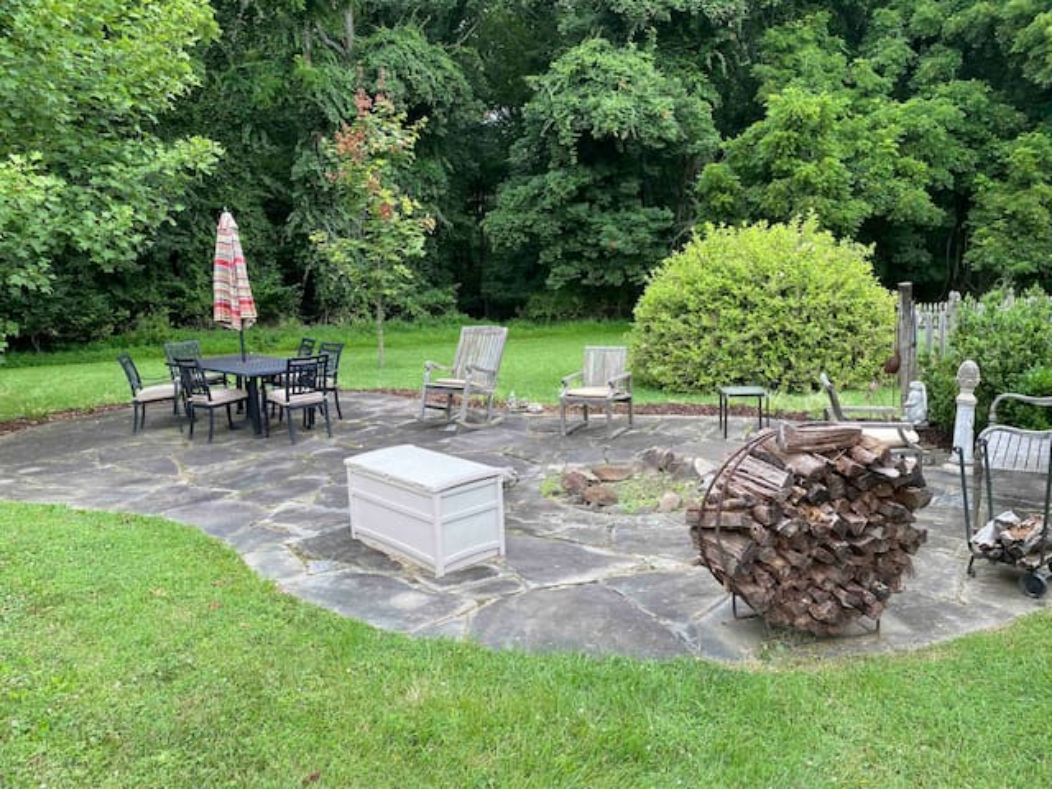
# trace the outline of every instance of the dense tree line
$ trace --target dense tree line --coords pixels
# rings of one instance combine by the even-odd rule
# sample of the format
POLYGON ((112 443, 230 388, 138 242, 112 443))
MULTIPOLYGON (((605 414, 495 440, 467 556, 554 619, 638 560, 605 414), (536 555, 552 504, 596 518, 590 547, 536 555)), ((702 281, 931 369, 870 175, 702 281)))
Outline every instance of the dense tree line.
POLYGON ((852 0, 838 3, 778 0, 213 0, 8 0, 0 10, 0 327, 20 343, 91 338, 142 320, 207 323, 215 220, 225 205, 237 215, 262 316, 339 320, 357 317, 361 300, 334 298, 332 256, 321 255, 311 236, 347 237, 356 227, 332 171, 331 140, 353 118, 358 91, 390 101, 416 137, 415 156, 398 172, 399 188, 436 221, 421 256, 410 259, 414 288, 385 305, 391 315, 459 310, 496 319, 630 313, 648 274, 702 222, 783 221, 806 213, 837 236, 872 245, 880 281, 912 280, 922 298, 938 298, 950 289, 979 292, 996 283, 1047 285, 1052 273, 1052 6, 1037 0, 852 0))

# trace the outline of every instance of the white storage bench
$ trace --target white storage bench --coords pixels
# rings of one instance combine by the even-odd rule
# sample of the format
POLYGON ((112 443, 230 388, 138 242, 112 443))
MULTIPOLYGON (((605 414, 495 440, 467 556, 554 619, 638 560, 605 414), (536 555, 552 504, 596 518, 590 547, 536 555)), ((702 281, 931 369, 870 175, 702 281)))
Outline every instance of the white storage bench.
POLYGON ((361 454, 345 460, 348 478, 351 536, 373 547, 413 562, 433 571, 436 577, 505 553, 502 471, 492 467, 411 445, 399 445, 361 454))

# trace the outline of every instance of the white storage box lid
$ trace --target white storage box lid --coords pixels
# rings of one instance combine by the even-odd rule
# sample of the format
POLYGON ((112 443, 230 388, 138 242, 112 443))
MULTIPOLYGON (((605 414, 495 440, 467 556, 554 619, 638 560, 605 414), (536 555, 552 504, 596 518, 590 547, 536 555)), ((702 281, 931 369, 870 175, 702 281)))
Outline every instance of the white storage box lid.
POLYGON ((498 469, 472 461, 421 448, 409 443, 363 453, 345 460, 345 465, 349 471, 365 472, 372 476, 399 482, 404 485, 418 488, 434 493, 474 481, 491 478, 500 473, 498 469))

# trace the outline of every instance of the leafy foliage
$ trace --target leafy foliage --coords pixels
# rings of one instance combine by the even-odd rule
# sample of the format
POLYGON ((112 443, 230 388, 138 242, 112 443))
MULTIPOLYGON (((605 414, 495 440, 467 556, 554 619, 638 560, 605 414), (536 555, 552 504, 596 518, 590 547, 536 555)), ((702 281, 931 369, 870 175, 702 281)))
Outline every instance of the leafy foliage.
POLYGON ((398 168, 411 162, 422 121, 408 126, 404 112, 399 114, 390 98, 381 93, 372 98, 361 88, 356 95, 357 118, 337 132, 331 147, 338 168, 329 175, 337 187, 347 225, 335 234, 322 229, 310 236, 319 251, 318 266, 321 300, 335 316, 371 308, 376 323, 379 367, 384 366, 384 321, 390 308, 410 308, 414 303, 416 276, 405 260, 423 256, 425 235, 434 229, 434 218, 420 214, 420 203, 403 192, 397 181, 398 168))
POLYGON ((667 250, 675 233, 675 208, 683 179, 712 148, 716 138, 706 102, 689 95, 678 80, 660 72, 651 56, 631 46, 617 47, 600 38, 576 46, 553 63, 548 73, 534 81, 535 95, 524 109, 525 134, 513 153, 517 174, 502 187, 496 208, 488 215, 485 226, 497 251, 529 250, 533 259, 526 264, 538 267, 552 290, 579 287, 584 289, 621 288, 638 291, 646 275, 667 250))
POLYGON ((760 224, 739 228, 707 226, 681 251, 668 258, 652 276, 636 308, 631 344, 634 372, 642 380, 672 391, 713 391, 720 385, 757 383, 786 392, 810 391, 822 369, 844 386, 869 383, 892 346, 894 330, 894 297, 875 280, 867 249, 848 241, 838 241, 812 217, 783 224, 760 224))
POLYGON ((973 244, 965 257, 976 270, 990 272, 1005 281, 1024 286, 1034 282, 1047 281, 1052 272, 1052 166, 1052 135, 1036 131, 1019 137, 1004 146, 999 177, 981 176, 977 182, 976 206, 969 219, 974 229, 973 244))
MULTIPOLYGON (((64 278, 85 288, 110 275, 137 271, 137 259, 157 229, 181 210, 180 198, 197 175, 209 171, 220 150, 205 138, 191 135, 164 141, 156 131, 156 120, 199 80, 191 54, 195 46, 218 33, 208 4, 199 0, 169 0, 165 3, 104 0, 11 0, 0 9, 0 158, 5 175, 0 223, 9 234, 4 245, 24 248, 8 259, 0 301, 0 311, 31 334, 90 336, 112 324, 110 320, 73 326, 69 300, 41 321, 48 281, 64 278), (32 205, 32 222, 17 220, 32 205)), ((115 306, 103 290, 99 295, 109 309, 115 306)))
MULTIPOLYGON (((1003 392, 1036 395, 1052 394, 1049 384, 1048 360, 1052 358, 1052 301, 1042 289, 1033 287, 1016 297, 1006 290, 996 289, 978 299, 967 298, 961 303, 949 348, 941 356, 922 360, 923 374, 929 390, 929 413, 932 421, 947 428, 953 428, 957 392, 956 375, 961 363, 970 358, 980 367, 981 381, 977 391, 976 430, 981 430, 987 423, 989 408, 995 396, 1003 392)), ((1020 414, 1023 426, 1039 426, 1031 421, 1033 415, 1020 414)))
POLYGON ((198 0, 11 0, 0 9, 0 182, 23 190, 0 209, 0 228, 21 227, 0 272, 0 318, 21 347, 96 335, 156 311, 178 328, 207 323, 208 264, 216 217, 224 206, 237 215, 265 320, 324 317, 328 284, 315 278, 312 230, 337 228, 344 222, 320 144, 353 115, 356 87, 375 91, 384 73, 386 93, 411 122, 428 117, 400 182, 437 223, 413 266, 421 291, 456 294, 459 308, 492 320, 522 314, 628 314, 650 270, 684 240, 696 223, 785 222, 811 211, 824 229, 873 247, 873 268, 885 286, 909 279, 922 299, 940 299, 950 288, 978 293, 1000 281, 1050 286, 1052 252, 1046 191, 1048 112, 1052 95, 1052 13, 1044 0, 872 0, 841 3, 729 0, 484 0, 364 3, 331 0, 198 0), (40 237, 18 218, 32 205, 52 232, 40 237))

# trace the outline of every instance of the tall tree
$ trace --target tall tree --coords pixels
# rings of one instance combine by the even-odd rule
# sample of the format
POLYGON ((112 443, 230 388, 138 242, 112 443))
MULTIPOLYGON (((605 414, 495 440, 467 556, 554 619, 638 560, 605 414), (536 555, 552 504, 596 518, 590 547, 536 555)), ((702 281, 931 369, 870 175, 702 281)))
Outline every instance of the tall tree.
POLYGON ((423 256, 425 236, 434 229, 434 219, 422 213, 420 203, 400 188, 398 171, 412 162, 423 119, 408 125, 405 113, 397 111, 391 99, 382 93, 371 98, 362 88, 356 93, 356 118, 337 132, 328 148, 336 167, 329 174, 341 203, 342 228, 316 230, 310 237, 319 252, 317 265, 321 300, 333 315, 372 311, 376 330, 379 368, 385 365, 384 323, 389 308, 412 309, 417 278, 406 261, 423 256))
MULTIPOLYGON (((852 20, 825 10, 771 29, 764 36, 761 60, 754 69, 765 116, 725 143, 723 160, 706 168, 698 182, 699 214, 714 221, 783 219, 813 210, 823 224, 841 234, 877 245, 877 268, 887 285, 901 279, 913 279, 924 292, 935 294, 962 281, 961 256, 967 247, 966 224, 976 184, 991 167, 999 142, 1021 130, 1025 121, 988 82, 963 78, 966 46, 951 19, 977 21, 975 14, 961 16, 961 4, 928 3, 919 11, 890 3, 852 20)), ((997 47, 984 55, 988 62, 1004 64, 997 47)))
POLYGON ((515 176, 505 184, 485 225, 497 249, 521 254, 523 265, 537 268, 549 289, 586 292, 623 310, 631 308, 648 271, 663 257, 680 228, 675 226, 676 210, 697 168, 717 143, 708 103, 688 93, 679 80, 660 71, 651 55, 631 45, 620 48, 603 39, 592 39, 570 50, 554 62, 547 73, 532 80, 534 95, 524 109, 525 132, 514 148, 515 176))
POLYGON ((193 48, 217 35, 210 7, 204 0, 135 0, 8 0, 0 8, 0 222, 6 254, 0 281, 0 331, 11 331, 17 323, 23 335, 80 338, 102 334, 124 323, 127 307, 106 296, 106 279, 127 276, 137 270, 137 258, 158 228, 181 210, 180 198, 196 174, 208 171, 220 153, 214 144, 197 135, 162 140, 155 121, 199 79, 192 56, 193 48))

